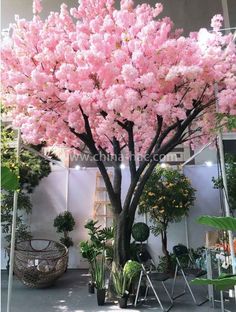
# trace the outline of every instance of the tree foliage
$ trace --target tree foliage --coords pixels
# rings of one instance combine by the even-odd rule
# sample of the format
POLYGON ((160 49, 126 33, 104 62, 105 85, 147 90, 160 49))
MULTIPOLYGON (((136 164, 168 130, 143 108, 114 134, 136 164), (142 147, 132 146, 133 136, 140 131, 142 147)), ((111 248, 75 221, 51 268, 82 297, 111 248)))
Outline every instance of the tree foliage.
POLYGON ((151 228, 154 235, 159 235, 162 230, 166 231, 169 223, 179 222, 184 215, 187 215, 190 208, 193 204, 195 191, 192 187, 190 182, 185 175, 176 170, 168 168, 163 168, 158 166, 154 171, 148 180, 140 199, 139 208, 139 213, 148 213, 150 217, 150 221, 154 224, 151 228))
MULTIPOLYGON (((35 155, 21 147, 19 155, 19 165, 18 165, 15 147, 16 147, 16 132, 10 127, 6 127, 2 126, 1 141, 2 165, 18 178, 18 202, 17 209, 16 232, 16 241, 31 239, 30 229, 25 221, 26 215, 31 212, 32 206, 30 198, 30 194, 39 183, 42 178, 47 176, 51 171, 49 162, 35 155)), ((8 190, 2 193, 1 202, 1 214, 2 228, 7 245, 9 248, 11 239, 12 216, 13 200, 13 190, 8 190)))

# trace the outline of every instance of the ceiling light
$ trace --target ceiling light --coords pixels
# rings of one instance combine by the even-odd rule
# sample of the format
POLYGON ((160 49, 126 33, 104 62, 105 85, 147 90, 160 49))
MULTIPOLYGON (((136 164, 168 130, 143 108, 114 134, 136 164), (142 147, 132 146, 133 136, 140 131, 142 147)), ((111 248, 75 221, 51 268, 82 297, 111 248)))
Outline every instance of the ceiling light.
POLYGON ((126 168, 125 164, 123 163, 120 164, 120 169, 122 169, 122 170, 126 168))
POLYGON ((167 167, 167 164, 166 163, 162 163, 161 162, 160 167, 165 168, 167 167))

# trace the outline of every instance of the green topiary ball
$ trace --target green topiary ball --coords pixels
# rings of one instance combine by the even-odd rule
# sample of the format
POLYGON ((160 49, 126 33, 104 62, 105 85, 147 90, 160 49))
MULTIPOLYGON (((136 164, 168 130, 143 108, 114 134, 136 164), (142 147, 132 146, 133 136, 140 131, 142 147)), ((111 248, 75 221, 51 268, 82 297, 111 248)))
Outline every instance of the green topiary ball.
POLYGON ((132 235, 135 241, 142 242, 146 241, 148 238, 150 234, 150 230, 147 224, 146 224, 142 222, 137 222, 139 223, 134 224, 132 228, 132 235))

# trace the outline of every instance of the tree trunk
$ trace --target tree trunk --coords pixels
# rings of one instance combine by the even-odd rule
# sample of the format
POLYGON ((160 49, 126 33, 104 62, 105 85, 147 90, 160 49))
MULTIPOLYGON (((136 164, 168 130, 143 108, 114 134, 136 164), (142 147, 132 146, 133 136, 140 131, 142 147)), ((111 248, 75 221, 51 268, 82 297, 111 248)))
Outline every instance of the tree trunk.
POLYGON ((165 255, 167 262, 167 272, 172 274, 173 273, 173 269, 171 263, 171 258, 169 252, 167 248, 167 233, 166 229, 161 231, 162 248, 162 250, 164 255, 165 255))
POLYGON ((114 215, 114 226, 115 230, 114 241, 114 259, 113 259, 116 265, 120 266, 124 266, 124 265, 130 258, 130 245, 132 226, 133 222, 132 222, 128 213, 124 213, 124 211, 118 215, 114 215))

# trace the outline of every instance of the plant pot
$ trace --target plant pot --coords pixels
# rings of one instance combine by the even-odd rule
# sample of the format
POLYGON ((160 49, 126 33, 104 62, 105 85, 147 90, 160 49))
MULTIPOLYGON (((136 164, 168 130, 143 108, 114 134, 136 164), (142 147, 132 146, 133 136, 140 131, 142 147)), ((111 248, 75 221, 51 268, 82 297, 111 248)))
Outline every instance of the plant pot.
POLYGON ((95 292, 95 284, 93 282, 89 282, 88 285, 88 291, 90 294, 94 294, 95 292))
POLYGON ((122 308, 127 308, 127 306, 128 296, 123 296, 125 297, 122 297, 118 299, 119 307, 122 308))
POLYGON ((105 297, 106 291, 105 289, 97 289, 97 303, 99 306, 104 305, 105 301, 105 297))
POLYGON ((146 286, 145 285, 141 285, 140 288, 140 296, 143 297, 145 296, 146 292, 146 286))
POLYGON ((134 305, 136 296, 135 294, 130 294, 129 297, 129 301, 131 305, 134 305))

